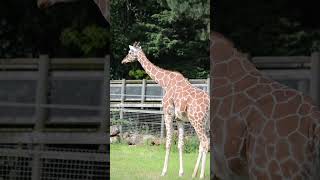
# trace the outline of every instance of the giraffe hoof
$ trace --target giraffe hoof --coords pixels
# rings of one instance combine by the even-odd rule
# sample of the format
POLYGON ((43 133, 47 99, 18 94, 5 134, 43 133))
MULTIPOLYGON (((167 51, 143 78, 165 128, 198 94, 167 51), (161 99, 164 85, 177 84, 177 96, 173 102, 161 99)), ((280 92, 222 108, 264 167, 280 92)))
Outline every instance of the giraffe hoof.
POLYGON ((161 176, 165 176, 166 174, 166 172, 162 172, 161 175, 161 176))
POLYGON ((184 174, 184 172, 179 172, 179 177, 182 177, 184 174))

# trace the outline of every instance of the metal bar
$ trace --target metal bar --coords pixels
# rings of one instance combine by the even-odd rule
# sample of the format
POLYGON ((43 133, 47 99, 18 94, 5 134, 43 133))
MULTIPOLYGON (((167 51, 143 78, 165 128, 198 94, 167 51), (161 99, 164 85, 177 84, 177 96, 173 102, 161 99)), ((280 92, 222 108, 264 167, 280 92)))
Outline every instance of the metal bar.
POLYGON ((140 108, 142 107, 147 108, 158 108, 162 107, 162 104, 161 103, 153 104, 141 104, 131 103, 133 104, 129 103, 124 103, 126 104, 111 104, 110 107, 115 108, 115 107, 120 108, 131 108, 129 107, 135 108, 133 107, 140 108))
POLYGON ((89 152, 91 153, 85 152, 68 152, 54 151, 34 150, 14 149, 12 149, 0 148, 0 156, 26 157, 31 157, 32 154, 37 154, 38 157, 44 159, 50 159, 71 160, 81 160, 85 161, 110 162, 109 155, 108 155, 104 153, 95 153, 89 152))
MULTIPOLYGON (((101 110, 101 108, 100 106, 96 106, 78 105, 71 105, 53 104, 38 104, 39 107, 43 108, 47 108, 64 109, 68 109, 85 110, 101 110)), ((33 103, 28 103, 10 102, 2 102, 4 101, 0 102, 0 107, 37 107, 37 105, 33 103)))
POLYGON ((318 106, 320 106, 320 53, 318 52, 313 52, 311 56, 311 83, 310 90, 311 96, 313 99, 314 103, 318 106))
POLYGON ((13 132, 2 132, 1 134, 2 138, 0 138, 0 143, 3 144, 15 144, 19 143, 28 144, 106 144, 107 146, 107 136, 108 135, 97 132, 19 132, 21 133, 13 132))
MULTIPOLYGON (((108 56, 105 57, 104 68, 104 78, 103 83, 101 87, 101 101, 100 120, 100 125, 99 132, 105 134, 105 136, 109 136, 110 132, 110 111, 109 113, 110 105, 110 100, 109 102, 110 96, 110 57, 108 56)), ((99 147, 100 150, 105 152, 106 150, 107 152, 107 147, 105 144, 101 144, 99 147)), ((107 144, 110 144, 110 138, 106 138, 106 140, 105 140, 107 144)))

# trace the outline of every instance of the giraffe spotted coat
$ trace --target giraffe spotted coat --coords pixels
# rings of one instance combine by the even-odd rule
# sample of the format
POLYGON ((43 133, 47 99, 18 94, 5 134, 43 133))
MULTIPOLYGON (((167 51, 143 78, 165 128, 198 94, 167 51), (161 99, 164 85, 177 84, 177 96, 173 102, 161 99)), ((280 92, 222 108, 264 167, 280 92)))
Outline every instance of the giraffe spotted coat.
POLYGON ((320 113, 318 108, 312 104, 312 100, 308 97, 297 91, 268 78, 263 75, 248 61, 247 57, 242 54, 234 48, 233 43, 220 34, 213 32, 211 35, 211 56, 210 54, 212 72, 211 87, 211 136, 214 137, 212 142, 213 162, 214 172, 217 174, 215 178, 232 180, 233 179, 249 178, 251 180, 280 180, 284 179, 293 180, 319 180, 319 131, 320 113))

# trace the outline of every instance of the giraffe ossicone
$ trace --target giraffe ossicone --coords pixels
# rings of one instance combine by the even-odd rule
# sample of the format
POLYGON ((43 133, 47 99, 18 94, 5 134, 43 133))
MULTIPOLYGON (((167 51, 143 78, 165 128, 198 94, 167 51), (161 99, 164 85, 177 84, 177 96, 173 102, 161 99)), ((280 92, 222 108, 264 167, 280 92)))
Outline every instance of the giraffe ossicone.
POLYGON ((183 163, 184 127, 183 123, 188 120, 194 128, 200 142, 199 148, 199 152, 192 177, 196 177, 201 162, 200 178, 204 178, 205 174, 206 157, 209 149, 209 138, 206 132, 207 121, 209 121, 209 106, 210 102, 209 95, 204 91, 198 88, 192 86, 192 85, 181 73, 166 70, 156 66, 148 60, 141 47, 136 41, 132 46, 129 44, 129 52, 126 57, 122 60, 122 64, 133 62, 137 60, 142 66, 148 75, 158 84, 163 88, 165 93, 162 102, 164 116, 166 129, 166 153, 163 168, 161 175, 163 176, 167 174, 171 146, 173 133, 173 121, 176 119, 179 133, 178 138, 179 162, 179 176, 184 175, 183 163))

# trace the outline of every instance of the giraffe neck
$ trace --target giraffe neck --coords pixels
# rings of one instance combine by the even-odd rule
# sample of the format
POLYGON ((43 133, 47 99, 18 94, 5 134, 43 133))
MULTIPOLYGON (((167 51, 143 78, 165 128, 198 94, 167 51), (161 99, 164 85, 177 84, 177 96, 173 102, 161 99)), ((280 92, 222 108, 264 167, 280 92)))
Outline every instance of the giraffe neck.
POLYGON ((155 65, 148 60, 144 53, 139 53, 138 58, 137 58, 140 63, 148 75, 157 83, 161 86, 161 87, 166 88, 167 84, 166 86, 165 82, 161 80, 164 79, 164 76, 167 76, 169 71, 161 68, 155 65))
POLYGON ((211 46, 212 51, 211 56, 210 54, 213 64, 213 74, 214 78, 222 78, 226 79, 230 82, 232 82, 240 80, 246 76, 246 75, 254 73, 257 74, 255 75, 260 74, 258 70, 255 68, 254 64, 251 63, 245 55, 240 52, 235 48, 234 49, 233 43, 225 39, 220 38, 216 38, 216 39, 212 41, 211 46))

